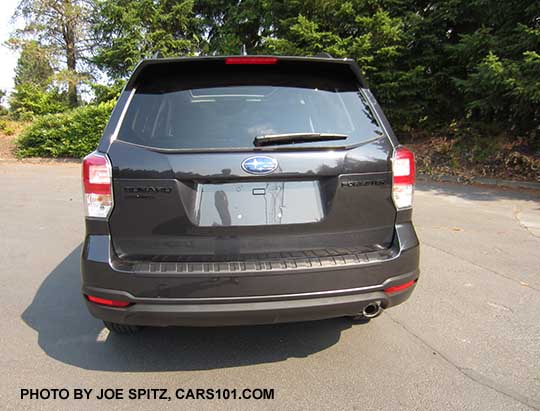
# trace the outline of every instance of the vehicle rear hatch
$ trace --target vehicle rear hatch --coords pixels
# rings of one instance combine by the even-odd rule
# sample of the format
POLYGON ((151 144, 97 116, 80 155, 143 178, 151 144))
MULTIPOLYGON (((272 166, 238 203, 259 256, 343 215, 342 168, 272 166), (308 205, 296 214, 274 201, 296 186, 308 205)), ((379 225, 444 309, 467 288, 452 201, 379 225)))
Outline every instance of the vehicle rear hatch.
POLYGON ((393 239, 395 211, 391 196, 391 163, 392 147, 367 99, 351 62, 342 60, 283 58, 259 59, 238 57, 164 60, 149 61, 138 68, 124 92, 129 103, 108 149, 113 169, 114 207, 109 223, 114 250, 121 259, 164 261, 231 261, 257 256, 324 255, 329 252, 348 253, 350 249, 369 251, 388 247, 393 239))

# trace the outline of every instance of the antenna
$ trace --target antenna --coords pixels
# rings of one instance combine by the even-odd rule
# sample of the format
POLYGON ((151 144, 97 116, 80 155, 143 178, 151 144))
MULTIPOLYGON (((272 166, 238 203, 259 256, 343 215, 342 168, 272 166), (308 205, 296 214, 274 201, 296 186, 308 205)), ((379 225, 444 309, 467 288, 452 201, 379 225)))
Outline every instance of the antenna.
POLYGON ((244 56, 248 55, 247 54, 246 46, 244 43, 241 48, 241 50, 240 54, 244 56))

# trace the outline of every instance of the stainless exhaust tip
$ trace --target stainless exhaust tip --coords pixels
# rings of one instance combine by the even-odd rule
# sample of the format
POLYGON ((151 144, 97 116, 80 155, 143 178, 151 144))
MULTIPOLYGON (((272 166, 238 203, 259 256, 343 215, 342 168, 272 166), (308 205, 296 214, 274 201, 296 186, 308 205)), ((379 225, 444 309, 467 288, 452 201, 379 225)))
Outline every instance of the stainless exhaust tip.
POLYGON ((368 304, 366 307, 365 306, 362 312, 362 315, 367 318, 373 318, 377 316, 381 313, 382 309, 381 305, 379 301, 368 304))

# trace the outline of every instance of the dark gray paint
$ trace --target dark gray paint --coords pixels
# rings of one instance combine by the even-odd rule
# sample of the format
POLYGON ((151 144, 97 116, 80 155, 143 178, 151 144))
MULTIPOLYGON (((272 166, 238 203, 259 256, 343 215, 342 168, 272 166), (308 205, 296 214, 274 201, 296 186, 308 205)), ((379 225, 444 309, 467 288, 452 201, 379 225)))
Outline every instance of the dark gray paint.
MULTIPOLYGON (((268 251, 311 249, 333 247, 371 246, 375 244, 386 246, 392 241, 396 213, 391 199, 390 146, 386 139, 379 139, 350 150, 278 152, 271 154, 279 163, 278 171, 266 176, 251 175, 241 169, 241 163, 250 153, 197 153, 165 154, 119 141, 113 142, 109 154, 113 165, 115 207, 110 218, 110 227, 115 251, 124 258, 150 258, 162 255, 176 255, 195 254, 203 256, 258 253, 268 251), (201 205, 197 198, 205 185, 235 184, 239 186, 253 187, 277 182, 290 184, 307 183, 316 188, 312 196, 318 196, 322 209, 316 224, 306 212, 304 221, 297 219, 295 224, 268 225, 266 214, 254 209, 252 213, 253 218, 248 226, 237 224, 233 228, 223 223, 210 227, 200 224, 198 215, 201 205), (133 187, 149 190, 166 187, 170 193, 154 193, 137 196, 125 191, 133 187), (381 185, 352 186, 341 184, 353 181, 377 182, 381 185)), ((302 215, 306 207, 303 201, 289 204, 291 215, 302 215)), ((261 206, 260 198, 252 195, 254 208, 261 206)), ((227 199, 227 203, 239 202, 232 197, 227 199)))
MULTIPOLYGON (((256 298, 260 301, 282 299, 291 301, 291 310, 296 298, 316 298, 319 292, 341 294, 346 290, 359 295, 353 307, 359 311, 370 299, 365 292, 418 278, 418 241, 411 222, 411 210, 396 212, 391 196, 392 183, 391 160, 398 142, 382 111, 369 91, 363 90, 387 135, 356 146, 330 149, 319 148, 269 147, 229 150, 159 150, 114 140, 114 134, 138 75, 149 65, 183 61, 183 59, 144 61, 139 65, 120 98, 98 148, 109 155, 113 167, 114 193, 114 209, 107 223, 96 219, 86 219, 87 234, 82 255, 83 292, 111 299, 118 293, 135 302, 145 297, 144 306, 136 305, 143 322, 148 318, 160 325, 198 322, 186 319, 186 310, 171 308, 170 313, 157 311, 151 306, 171 299, 178 302, 185 298, 204 303, 205 299, 256 298), (303 200, 286 203, 295 219, 286 222, 273 219, 259 209, 261 201, 268 195, 259 190, 285 184, 294 197, 302 187, 310 192, 303 200), (256 153, 262 153, 276 159, 279 166, 273 173, 262 176, 248 174, 241 168, 242 161, 256 153), (298 266, 300 260, 274 256, 287 253, 308 255, 319 250, 330 250, 331 255, 320 260, 320 268, 315 257, 305 266, 298 266), (230 205, 249 215, 249 224, 233 222, 230 205), (351 262, 351 249, 366 249, 366 255, 351 262), (170 262, 189 261, 199 263, 200 271, 189 271, 189 266, 170 262), (244 263, 240 272, 227 262, 220 266, 219 261, 244 263), (260 270, 263 263, 279 267, 272 270, 260 270), (205 212, 213 207, 212 216, 205 212)), ((337 305, 331 309, 321 301, 320 307, 303 316, 281 314, 273 319, 309 319, 351 314, 351 305, 337 305)), ((113 321, 129 322, 130 315, 118 315, 118 309, 91 308, 93 315, 113 321)), ((327 64, 347 64, 357 76, 361 88, 366 86, 355 63, 349 60, 326 59, 327 64)), ((262 318, 242 310, 232 323, 242 322, 243 316, 251 322, 266 322, 262 318)), ((399 303, 410 295, 408 291, 399 298, 382 300, 386 306, 399 303)), ((209 314, 226 322, 219 308, 209 314)), ((206 317, 200 324, 213 323, 206 317)))

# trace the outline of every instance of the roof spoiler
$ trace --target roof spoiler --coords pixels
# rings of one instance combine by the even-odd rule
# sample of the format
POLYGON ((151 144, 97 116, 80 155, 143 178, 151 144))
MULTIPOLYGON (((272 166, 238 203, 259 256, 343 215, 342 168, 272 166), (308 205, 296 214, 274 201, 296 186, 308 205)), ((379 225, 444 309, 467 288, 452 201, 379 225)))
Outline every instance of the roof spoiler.
POLYGON ((333 64, 341 64, 348 65, 358 80, 362 88, 368 88, 368 84, 364 78, 359 67, 354 60, 346 58, 334 58, 328 53, 324 52, 311 57, 292 56, 258 55, 238 56, 240 55, 222 56, 194 56, 190 57, 154 58, 141 60, 134 70, 127 83, 124 90, 131 90, 135 85, 139 76, 143 70, 149 66, 161 64, 185 63, 194 62, 216 62, 221 61, 225 62, 229 58, 247 57, 260 58, 271 58, 289 62, 315 62, 333 64))

